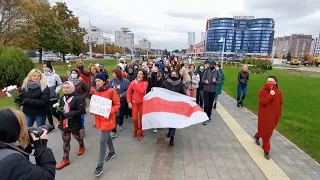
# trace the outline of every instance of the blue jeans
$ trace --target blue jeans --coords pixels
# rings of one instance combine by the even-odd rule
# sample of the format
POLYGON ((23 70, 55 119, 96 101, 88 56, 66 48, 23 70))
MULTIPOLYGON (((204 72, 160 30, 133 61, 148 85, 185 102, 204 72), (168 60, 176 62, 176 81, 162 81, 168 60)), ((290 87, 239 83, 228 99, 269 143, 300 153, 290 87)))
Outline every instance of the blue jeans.
POLYGON ((174 128, 169 128, 169 135, 170 137, 174 137, 175 135, 176 129, 174 128))
POLYGON ((237 88, 237 101, 240 102, 240 98, 242 102, 245 98, 247 94, 247 84, 241 83, 239 81, 237 88), (242 93, 242 98, 241 96, 242 93))
POLYGON ((46 117, 47 116, 31 116, 25 115, 27 123, 28 128, 29 127, 32 127, 34 123, 35 120, 37 124, 37 127, 39 127, 43 125, 45 125, 46 117))
POLYGON ((85 129, 84 122, 85 124, 84 114, 81 115, 82 124, 82 128, 80 129, 85 129))

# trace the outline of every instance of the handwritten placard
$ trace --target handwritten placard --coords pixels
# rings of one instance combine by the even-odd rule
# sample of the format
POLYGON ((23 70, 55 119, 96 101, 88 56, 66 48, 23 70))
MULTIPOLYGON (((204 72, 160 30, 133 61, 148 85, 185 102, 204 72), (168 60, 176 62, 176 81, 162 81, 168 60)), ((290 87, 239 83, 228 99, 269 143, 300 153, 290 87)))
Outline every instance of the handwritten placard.
POLYGON ((111 110, 112 105, 112 101, 111 100, 100 96, 94 95, 92 95, 89 107, 89 112, 95 114, 108 118, 109 118, 111 110))

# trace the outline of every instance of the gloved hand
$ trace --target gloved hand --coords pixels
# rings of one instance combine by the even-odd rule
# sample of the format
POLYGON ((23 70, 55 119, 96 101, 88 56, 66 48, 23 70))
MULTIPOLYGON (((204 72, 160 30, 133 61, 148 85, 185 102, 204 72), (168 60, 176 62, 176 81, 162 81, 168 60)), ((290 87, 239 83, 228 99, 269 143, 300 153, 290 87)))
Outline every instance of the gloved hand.
POLYGON ((61 112, 58 112, 59 117, 59 121, 61 121, 65 119, 66 119, 65 114, 64 113, 60 111, 61 112))

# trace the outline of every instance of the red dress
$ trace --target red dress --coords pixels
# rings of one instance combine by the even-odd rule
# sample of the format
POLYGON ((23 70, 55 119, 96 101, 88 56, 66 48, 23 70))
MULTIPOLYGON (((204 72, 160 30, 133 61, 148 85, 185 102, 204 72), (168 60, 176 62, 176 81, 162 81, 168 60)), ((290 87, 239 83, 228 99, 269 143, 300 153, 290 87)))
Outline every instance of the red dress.
POLYGON ((271 95, 270 93, 270 89, 268 89, 265 85, 264 87, 260 89, 258 97, 259 98, 258 117, 258 131, 255 136, 256 138, 260 138, 261 136, 263 143, 262 147, 265 153, 270 151, 270 139, 279 121, 280 117, 282 113, 282 108, 283 100, 281 91, 275 86, 273 88, 274 92, 275 90, 275 95, 271 95))

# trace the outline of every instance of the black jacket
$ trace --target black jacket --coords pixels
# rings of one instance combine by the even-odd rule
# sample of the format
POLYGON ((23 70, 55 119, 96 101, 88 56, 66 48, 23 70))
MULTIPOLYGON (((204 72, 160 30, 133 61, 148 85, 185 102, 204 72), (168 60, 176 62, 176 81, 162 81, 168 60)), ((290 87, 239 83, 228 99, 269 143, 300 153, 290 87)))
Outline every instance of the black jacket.
MULTIPOLYGON (((47 148, 47 140, 42 140, 41 142, 39 141, 34 142, 35 148, 35 155, 40 155, 35 158, 37 165, 32 164, 27 157, 19 153, 10 154, 2 159, 0 162, 0 180, 55 180, 55 170, 56 162, 53 154, 51 149, 47 148)), ((6 145, 0 144, 0 152, 1 154, 1 149, 8 148, 6 145)))
POLYGON ((147 93, 150 92, 153 87, 161 87, 163 83, 163 79, 164 78, 160 77, 159 81, 157 76, 155 79, 151 77, 150 78, 149 76, 148 81, 147 93))
POLYGON ((205 71, 202 71, 202 72, 198 69, 195 73, 195 74, 199 74, 200 78, 200 80, 198 90, 203 90, 204 86, 204 82, 202 80, 203 75, 205 71))
POLYGON ((247 72, 240 71, 238 74, 238 82, 245 84, 247 84, 249 80, 249 73, 247 72))
MULTIPOLYGON (((60 116, 59 121, 60 121, 59 126, 58 126, 61 131, 65 132, 72 131, 70 132, 75 132, 79 131, 82 127, 82 123, 81 116, 83 114, 85 114, 85 106, 84 101, 82 96, 72 95, 68 95, 67 100, 69 96, 70 97, 73 96, 73 98, 70 102, 69 104, 70 106, 70 110, 68 113, 64 113, 63 116, 65 117, 61 117, 61 115, 57 115, 60 116), (68 127, 64 128, 61 121, 65 119, 66 118, 68 118, 68 127)), ((64 100, 63 100, 65 96, 64 96, 60 98, 60 107, 63 108, 65 104, 64 100)))
POLYGON ((184 85, 180 79, 179 79, 175 81, 174 81, 169 77, 168 79, 163 82, 162 87, 163 88, 179 93, 186 95, 186 94, 185 90, 184 85))
POLYGON ((137 73, 135 72, 131 73, 128 72, 126 73, 126 77, 131 83, 134 79, 135 81, 136 76, 137 78, 137 73))
POLYGON ((22 89, 18 96, 15 99, 15 103, 23 106, 23 113, 29 116, 44 116, 47 114, 47 110, 48 104, 50 101, 50 91, 48 87, 46 87, 42 92, 39 86, 38 88, 32 89, 33 88, 28 88, 28 90, 22 89))

